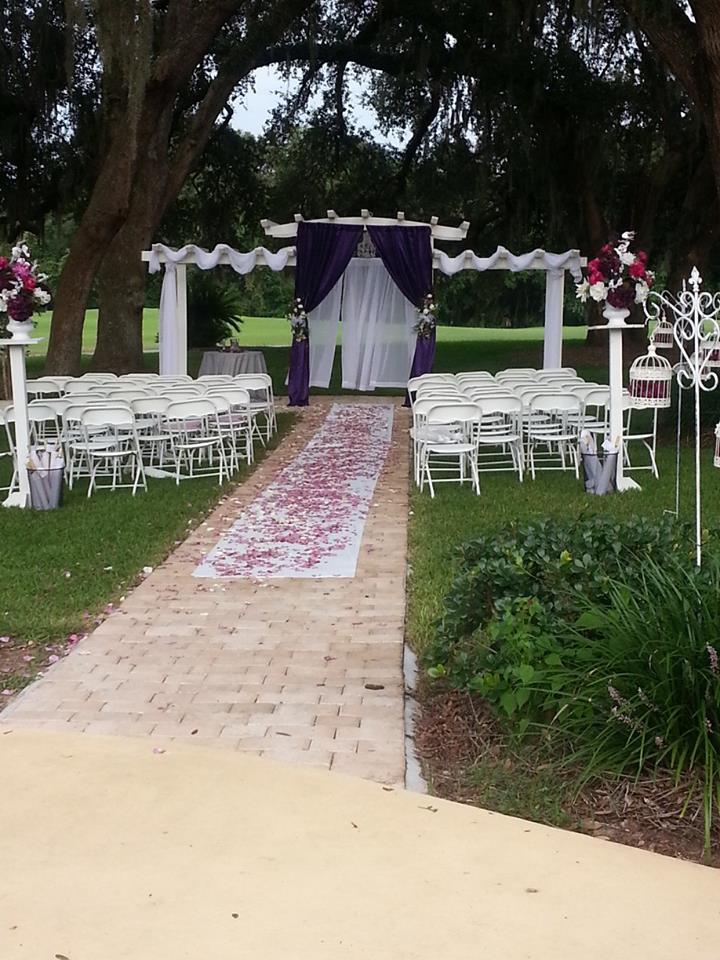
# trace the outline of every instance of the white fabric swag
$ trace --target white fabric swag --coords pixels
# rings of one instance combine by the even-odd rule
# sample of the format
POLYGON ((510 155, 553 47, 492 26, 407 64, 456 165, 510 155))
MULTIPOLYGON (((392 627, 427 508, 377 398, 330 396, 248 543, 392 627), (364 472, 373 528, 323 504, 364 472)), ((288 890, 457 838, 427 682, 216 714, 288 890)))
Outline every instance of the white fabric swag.
MULTIPOLYGON (((166 258, 165 271, 161 291, 159 314, 159 353, 161 374, 173 374, 186 368, 186 330, 181 330, 177 322, 178 302, 177 264, 183 272, 186 265, 179 263, 189 256, 200 269, 209 270, 225 262, 241 275, 251 272, 260 260, 272 270, 277 272, 285 268, 294 251, 293 247, 284 248, 275 253, 261 246, 243 254, 226 244, 219 244, 210 252, 194 244, 188 244, 177 250, 162 244, 153 244, 149 260, 149 273, 157 273, 161 267, 160 254, 166 258)), ((181 296, 186 296, 184 277, 181 296)))
POLYGON ((540 269, 557 270, 568 269, 578 282, 582 279, 579 250, 572 250, 557 254, 547 252, 539 248, 522 255, 515 255, 500 245, 493 254, 487 257, 479 257, 472 250, 467 250, 454 257, 450 257, 443 251, 435 250, 434 267, 447 275, 452 275, 464 269, 473 269, 481 272, 498 267, 517 272, 529 269, 535 264, 542 263, 540 269))

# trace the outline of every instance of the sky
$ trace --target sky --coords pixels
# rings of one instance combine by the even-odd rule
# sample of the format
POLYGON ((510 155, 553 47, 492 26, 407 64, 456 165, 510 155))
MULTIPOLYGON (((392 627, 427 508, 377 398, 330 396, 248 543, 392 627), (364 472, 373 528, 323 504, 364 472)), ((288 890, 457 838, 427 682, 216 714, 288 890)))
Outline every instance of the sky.
MULTIPOLYGON (((235 108, 232 123, 236 129, 256 135, 262 134, 266 123, 279 100, 284 99, 297 88, 297 81, 284 79, 273 66, 255 70, 255 91, 250 91, 235 108)), ((405 137, 394 135, 386 136, 378 130, 375 113, 361 103, 363 88, 361 83, 355 79, 349 81, 350 101, 350 111, 359 125, 369 130, 376 141, 396 146, 401 146, 405 137)))

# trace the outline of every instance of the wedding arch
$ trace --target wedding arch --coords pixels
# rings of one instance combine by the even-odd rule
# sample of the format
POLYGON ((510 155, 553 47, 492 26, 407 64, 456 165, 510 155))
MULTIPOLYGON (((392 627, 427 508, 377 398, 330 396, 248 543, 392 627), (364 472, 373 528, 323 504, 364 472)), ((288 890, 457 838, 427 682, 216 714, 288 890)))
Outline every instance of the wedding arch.
POLYGON ((406 220, 402 211, 394 218, 375 217, 365 209, 359 217, 340 217, 330 209, 326 218, 307 221, 298 213, 292 222, 280 224, 264 219, 262 225, 267 236, 295 240, 295 244, 273 252, 261 246, 244 253, 220 243, 210 252, 190 243, 176 250, 160 243, 141 253, 153 273, 165 268, 161 294, 159 332, 160 371, 167 374, 187 372, 187 265, 194 265, 206 270, 225 263, 242 275, 262 265, 276 271, 295 266, 295 296, 301 300, 308 314, 309 337, 291 343, 288 390, 291 405, 307 405, 310 386, 328 387, 332 370, 339 321, 343 321, 343 387, 368 391, 380 386, 404 386, 409 377, 432 371, 435 351, 435 333, 423 338, 415 334, 418 306, 432 289, 434 269, 449 276, 463 270, 543 270, 546 274, 545 324, 543 366, 561 367, 565 270, 578 280, 584 260, 576 249, 555 255, 539 248, 518 256, 500 246, 490 257, 479 257, 469 249, 453 257, 435 247, 435 241, 464 241, 469 225, 466 221, 455 227, 440 225, 436 216, 426 223, 406 220))

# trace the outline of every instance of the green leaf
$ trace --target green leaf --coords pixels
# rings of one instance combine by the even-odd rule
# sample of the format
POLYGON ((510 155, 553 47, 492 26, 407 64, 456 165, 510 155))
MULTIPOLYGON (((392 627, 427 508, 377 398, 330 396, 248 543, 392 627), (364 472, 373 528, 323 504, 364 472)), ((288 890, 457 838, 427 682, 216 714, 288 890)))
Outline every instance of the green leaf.
POLYGON ((578 628, 595 629, 600 627, 606 622, 606 618, 602 614, 589 610, 584 613, 576 620, 575 624, 578 628))
POLYGON ((500 696, 500 704, 504 711, 509 715, 513 714, 517 706, 517 702, 516 697, 513 691, 507 690, 500 696))
POLYGON ((535 668, 530 664, 525 663, 516 668, 515 673, 524 684, 527 684, 531 682, 535 675, 535 668))

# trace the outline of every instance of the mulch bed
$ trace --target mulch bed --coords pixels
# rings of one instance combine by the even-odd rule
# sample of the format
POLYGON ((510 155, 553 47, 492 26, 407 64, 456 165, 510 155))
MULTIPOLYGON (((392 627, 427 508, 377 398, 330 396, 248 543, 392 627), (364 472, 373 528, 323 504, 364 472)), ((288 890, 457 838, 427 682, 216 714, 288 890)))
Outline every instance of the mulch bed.
MULTIPOLYGON (((699 802, 691 802, 685 810, 687 793, 669 777, 657 777, 636 782, 629 779, 596 781, 577 791, 572 770, 553 770, 561 782, 562 807, 569 829, 655 852, 718 867, 720 863, 720 834, 714 838, 713 849, 709 857, 704 856, 703 820, 699 802)), ((420 692, 420 713, 415 733, 417 750, 433 793, 447 799, 479 806, 487 806, 482 784, 473 781, 472 772, 477 763, 496 764, 522 778, 524 772, 529 777, 538 771, 538 757, 522 756, 512 749, 505 734, 480 699, 461 692, 425 686, 420 692)))

